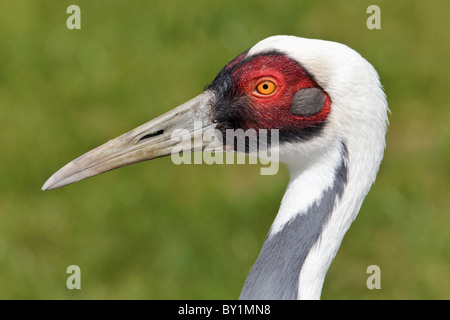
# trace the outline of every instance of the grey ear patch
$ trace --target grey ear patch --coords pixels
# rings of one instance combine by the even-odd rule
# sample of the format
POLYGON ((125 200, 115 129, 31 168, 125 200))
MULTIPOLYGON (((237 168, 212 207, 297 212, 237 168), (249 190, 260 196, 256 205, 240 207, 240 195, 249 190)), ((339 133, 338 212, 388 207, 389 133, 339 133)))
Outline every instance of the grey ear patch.
POLYGON ((292 100, 291 106, 290 110, 292 114, 302 116, 310 116, 319 113, 323 108, 325 100, 325 96, 322 90, 318 88, 305 88, 297 91, 292 100))

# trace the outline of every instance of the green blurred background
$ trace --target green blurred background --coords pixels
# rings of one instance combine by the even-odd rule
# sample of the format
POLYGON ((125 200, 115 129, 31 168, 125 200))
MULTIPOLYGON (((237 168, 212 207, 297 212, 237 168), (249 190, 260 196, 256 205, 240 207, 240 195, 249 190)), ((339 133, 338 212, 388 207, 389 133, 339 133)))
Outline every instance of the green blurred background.
POLYGON ((200 93, 225 63, 263 38, 279 33, 341 42, 357 50, 379 70, 391 111, 386 153, 376 182, 365 201, 358 217, 347 234, 326 278, 322 299, 450 299, 450 197, 450 108, 449 23, 450 1, 220 1, 66 1, 20 0, 0 2, 0 299, 236 299, 277 211, 288 180, 288 173, 284 166, 276 176, 260 176, 258 165, 173 165, 169 157, 120 169, 55 191, 45 192, 39 190, 47 178, 63 165, 86 151, 143 123, 200 93), (366 29, 366 9, 372 3, 381 7, 381 30, 366 29), (73 263, 81 267, 81 290, 68 290, 66 268, 73 263), (381 267, 381 290, 368 290, 366 269, 371 263, 381 267), (81 30, 68 30, 66 9, 72 3, 81 7, 81 30))

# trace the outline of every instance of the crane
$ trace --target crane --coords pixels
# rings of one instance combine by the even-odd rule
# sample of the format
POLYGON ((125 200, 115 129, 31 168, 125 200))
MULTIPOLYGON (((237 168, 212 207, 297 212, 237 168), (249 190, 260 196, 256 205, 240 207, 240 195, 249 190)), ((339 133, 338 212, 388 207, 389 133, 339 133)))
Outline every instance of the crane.
MULTIPOLYGON (((385 138, 388 122, 388 108, 386 98, 376 70, 357 52, 345 45, 335 42, 291 36, 272 36, 259 42, 227 64, 201 94, 172 110, 88 152, 64 166, 46 181, 42 190, 55 189, 104 172, 138 162, 170 155, 178 140, 172 138, 180 128, 195 138, 204 130, 212 128, 224 136, 227 130, 277 130, 278 142, 268 147, 279 153, 279 161, 289 167, 290 179, 279 209, 255 263, 251 269, 241 291, 240 299, 320 299, 324 279, 346 233, 358 213, 364 199, 375 180, 385 149, 385 138), (200 130, 194 128, 193 121, 201 124, 200 130)), ((207 142, 191 147, 191 151, 211 149, 233 152, 237 150, 232 142, 215 138, 216 143, 207 142)), ((255 150, 246 147, 244 153, 251 153, 255 150)))

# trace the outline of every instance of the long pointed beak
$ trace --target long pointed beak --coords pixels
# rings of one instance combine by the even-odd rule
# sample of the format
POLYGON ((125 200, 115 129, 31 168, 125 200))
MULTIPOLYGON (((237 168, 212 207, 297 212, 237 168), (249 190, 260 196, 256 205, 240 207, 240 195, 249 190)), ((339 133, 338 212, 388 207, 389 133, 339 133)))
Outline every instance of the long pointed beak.
MULTIPOLYGON (((194 140, 199 141, 198 137, 206 129, 211 129, 215 127, 211 114, 211 103, 214 98, 212 92, 206 91, 191 100, 168 112, 96 148, 79 157, 66 165, 49 178, 43 186, 41 190, 49 190, 57 188, 118 168, 142 161, 149 160, 170 155, 175 147, 182 141, 189 142, 189 151, 200 151, 206 147, 206 142, 202 142, 201 146, 190 143, 194 140), (189 140, 186 140, 185 135, 189 135, 189 140), (201 130, 197 127, 201 122, 201 130)), ((208 148, 213 146, 208 142, 208 148)), ((222 147, 218 144, 212 147, 222 147)), ((183 147, 183 152, 188 151, 183 147)))

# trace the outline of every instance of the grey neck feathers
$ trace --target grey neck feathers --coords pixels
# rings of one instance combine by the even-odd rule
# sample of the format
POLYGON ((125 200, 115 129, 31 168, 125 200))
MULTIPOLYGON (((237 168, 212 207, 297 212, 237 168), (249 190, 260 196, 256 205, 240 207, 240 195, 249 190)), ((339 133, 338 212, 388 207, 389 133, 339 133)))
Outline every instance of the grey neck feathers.
POLYGON ((308 208, 306 212, 299 213, 283 226, 281 230, 275 234, 267 237, 257 260, 249 274, 241 292, 240 299, 297 299, 299 282, 299 277, 303 264, 311 249, 320 237, 323 228, 331 216, 335 204, 341 197, 347 183, 347 169, 348 151, 345 143, 341 141, 341 162, 335 169, 334 180, 332 186, 324 190, 321 198, 308 208))

